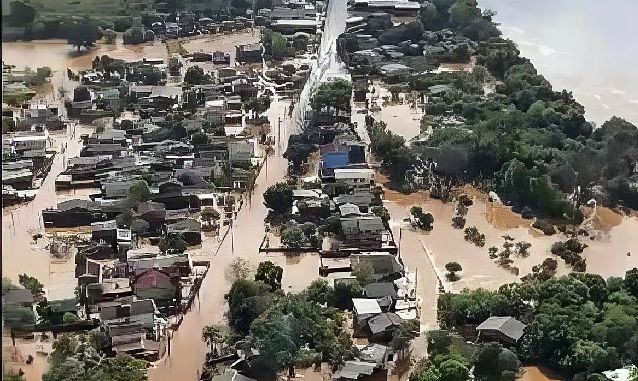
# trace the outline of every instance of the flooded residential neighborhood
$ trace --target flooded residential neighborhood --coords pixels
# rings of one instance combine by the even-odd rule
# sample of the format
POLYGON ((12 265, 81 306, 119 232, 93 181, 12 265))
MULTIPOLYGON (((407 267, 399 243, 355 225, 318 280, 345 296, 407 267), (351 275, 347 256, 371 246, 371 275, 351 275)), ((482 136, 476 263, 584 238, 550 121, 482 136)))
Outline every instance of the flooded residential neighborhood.
MULTIPOLYGON (((592 81, 575 81, 580 71, 548 66, 543 50, 564 40, 545 41, 549 27, 534 26, 540 59, 528 41, 532 30, 519 13, 548 7, 472 0, 273 0, 60 2, 15 0, 3 4, 3 170, 2 239, 3 378, 14 380, 175 380, 496 381, 636 381, 638 356, 638 133, 632 109, 617 90, 612 106, 591 101, 592 81)), ((568 21, 593 11, 597 4, 578 11, 556 4, 568 21)), ((631 71, 615 68, 616 80, 631 86, 631 71)))

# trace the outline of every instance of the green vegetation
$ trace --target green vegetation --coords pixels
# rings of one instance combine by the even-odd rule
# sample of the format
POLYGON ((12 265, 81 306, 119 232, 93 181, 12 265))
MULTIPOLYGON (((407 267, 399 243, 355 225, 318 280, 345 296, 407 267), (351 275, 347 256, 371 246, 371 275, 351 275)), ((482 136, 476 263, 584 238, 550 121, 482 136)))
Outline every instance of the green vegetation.
POLYGON ((266 207, 270 209, 273 213, 277 214, 281 214, 288 211, 292 208, 293 196, 293 189, 288 184, 284 183, 278 183, 269 187, 264 193, 264 203, 266 207))
POLYGON ((445 265, 445 269, 449 272, 447 273, 446 274, 446 278, 450 281, 456 281, 460 279, 460 278, 457 273, 458 272, 462 271, 462 268, 460 264, 456 262, 449 262, 445 265))
POLYGON ((317 281, 298 295, 289 294, 284 296, 281 292, 272 292, 270 286, 258 281, 238 280, 233 283, 227 298, 229 305, 227 317, 230 326, 238 336, 245 337, 243 341, 258 348, 261 355, 252 365, 268 374, 287 369, 290 374, 296 366, 308 366, 312 363, 324 361, 335 367, 352 357, 352 344, 348 335, 343 328, 344 318, 339 310, 325 304, 333 293, 332 289, 323 281, 317 281))
MULTIPOLYGON (((638 360, 638 304, 634 287, 638 268, 628 271, 624 280, 619 278, 611 278, 606 281, 599 275, 576 273, 554 279, 555 261, 547 260, 534 273, 523 278, 524 282, 502 286, 498 291, 474 290, 465 290, 459 294, 444 294, 439 297, 439 317, 443 328, 455 328, 469 324, 476 325, 491 316, 513 316, 528 324, 524 334, 516 347, 516 351, 523 361, 543 364, 559 370, 567 376, 585 380, 589 375, 616 368, 638 360)), ((474 369, 488 374, 491 367, 474 369)), ((496 358, 492 355, 484 355, 485 359, 496 358)))
POLYGON ((429 230, 433 229, 434 218, 431 213, 424 213, 421 207, 417 206, 413 206, 410 210, 410 214, 414 217, 417 225, 422 229, 429 230))
POLYGON ((276 265, 270 261, 259 262, 255 276, 255 281, 259 281, 264 283, 270 286, 272 291, 276 290, 281 289, 281 282, 283 274, 283 268, 276 265))
POLYGON ((174 233, 170 233, 163 236, 160 240, 158 244, 159 249, 163 253, 169 254, 182 253, 187 249, 187 242, 183 238, 181 234, 174 233))
POLYGON ((105 340, 104 333, 99 331, 92 331, 88 333, 75 336, 71 334, 65 334, 59 337, 53 344, 53 351, 49 358, 49 368, 43 376, 43 381, 68 381, 101 380, 115 381, 119 380, 142 381, 147 380, 147 365, 145 361, 135 359, 127 355, 117 355, 113 357, 106 357, 102 350, 102 346, 105 340))
POLYGON ((331 115, 337 115, 341 112, 350 113, 350 102, 352 91, 352 84, 349 82, 342 79, 337 79, 332 81, 321 83, 314 91, 310 103, 312 109, 316 112, 325 112, 331 115))
MULTIPOLYGON (((578 208, 583 201, 593 198, 607 205, 622 205, 638 209, 638 175, 632 170, 638 156, 638 128, 625 120, 613 117, 596 130, 585 118, 584 109, 568 91, 554 91, 550 83, 538 73, 530 61, 522 57, 514 42, 502 38, 492 20, 493 11, 481 12, 475 0, 439 0, 422 3, 420 21, 426 30, 437 31, 447 28, 463 35, 476 43, 474 54, 477 64, 472 72, 427 73, 410 76, 407 81, 410 89, 429 96, 422 122, 422 129, 433 128, 433 133, 417 147, 406 148, 401 137, 388 132, 383 123, 369 121, 367 125, 373 153, 383 162, 382 169, 390 176, 391 184, 399 188, 405 185, 405 171, 415 165, 417 157, 437 161, 436 175, 478 184, 487 190, 495 190, 502 199, 512 203, 514 210, 579 223, 583 218, 578 208), (449 85, 450 90, 430 95, 429 88, 435 85, 449 85), (486 93, 483 89, 486 82, 496 83, 496 92, 486 93), (574 192, 579 186, 581 190, 571 201, 565 196, 574 192)), ((394 43, 394 35, 404 42, 410 33, 419 34, 419 25, 407 25, 383 30, 379 38, 389 39, 385 43, 394 43)))
POLYGON ((44 290, 43 285, 37 278, 30 276, 26 274, 19 274, 19 283, 26 289, 30 291, 33 297, 36 301, 42 300, 44 296, 44 290))
POLYGON ((212 79, 209 74, 206 74, 202 68, 198 66, 192 66, 187 69, 184 78, 184 83, 191 85, 201 85, 211 83, 212 79))

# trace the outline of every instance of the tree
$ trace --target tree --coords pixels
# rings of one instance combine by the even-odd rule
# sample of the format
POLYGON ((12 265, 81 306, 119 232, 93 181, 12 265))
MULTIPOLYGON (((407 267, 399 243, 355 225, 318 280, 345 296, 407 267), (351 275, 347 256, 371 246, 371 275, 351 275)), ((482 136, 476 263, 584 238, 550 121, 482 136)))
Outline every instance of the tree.
POLYGON ((392 332, 392 339, 390 345, 394 350, 399 351, 403 350, 408 348, 411 341, 415 338, 419 336, 420 332, 420 322, 415 319, 401 321, 403 322, 392 332))
POLYGON ((65 312, 67 313, 64 313, 62 320, 64 324, 70 324, 79 321, 79 319, 77 315, 69 312, 65 312))
POLYGON ((638 298, 638 266, 627 271, 625 275, 624 282, 624 286, 627 291, 637 298, 638 298))
POLYGON ((281 214, 291 209, 293 201, 293 190, 288 184, 281 182, 273 185, 268 188, 264 193, 264 203, 266 207, 270 209, 276 214, 281 214))
POLYGON ((361 261, 353 265, 353 269, 352 273, 356 278, 359 283, 364 286, 374 281, 374 269, 371 263, 367 261, 361 261))
POLYGON ((215 357, 219 356, 220 352, 219 346, 223 343, 224 339, 223 331, 221 326, 215 325, 211 325, 209 326, 205 326, 202 331, 202 340, 206 343, 209 348, 211 354, 215 357))
POLYGON ((201 85, 205 84, 210 83, 210 78, 204 71, 201 67, 197 66, 192 66, 187 69, 184 78, 184 82, 191 85, 201 85))
POLYGON ((321 305, 328 305, 334 298, 335 290, 330 286, 326 280, 322 279, 316 279, 303 291, 303 295, 305 299, 314 303, 321 305))
POLYGON ((417 206, 413 206, 410 210, 410 214, 414 217, 416 221, 418 226, 423 229, 430 230, 432 229, 432 225, 434 221, 434 219, 431 213, 424 213, 421 207, 417 206))
POLYGON ((391 217, 389 212, 385 207, 381 206, 376 206, 372 208, 372 213, 382 219, 384 223, 387 223, 390 219, 391 217))
POLYGON ((160 251, 167 254, 182 253, 187 249, 187 242, 183 239, 181 234, 174 233, 170 233, 163 236, 160 240, 158 244, 160 251))
POLYGON ((457 360, 449 359, 441 363, 438 368, 440 375, 439 381, 467 381, 469 378, 469 370, 464 364, 457 360))
POLYGON ((491 343, 480 346, 477 350, 473 364, 475 377, 480 380, 491 381, 498 381, 503 379, 503 372, 509 372, 518 373, 520 362, 514 353, 507 349, 504 349, 499 343, 491 343))
POLYGON ((316 89, 312 96, 310 103, 311 106, 314 111, 319 112, 325 109, 330 114, 336 113, 337 114, 341 111, 346 112, 350 112, 350 103, 352 91, 352 83, 342 79, 338 79, 332 81, 321 83, 316 89))
POLYGON ((573 374, 581 372, 592 373, 615 369, 620 366, 620 359, 616 349, 612 347, 605 348, 597 343, 583 340, 577 342, 574 346, 572 355, 568 357, 568 362, 571 366, 571 370, 573 374))
POLYGON ((2 280, 2 295, 3 295, 8 291, 17 288, 17 286, 13 284, 13 283, 9 278, 5 277, 3 277, 2 280))
POLYGON ((220 218, 220 214, 218 211, 213 208, 206 208, 202 210, 200 215, 202 220, 207 222, 209 226, 211 226, 214 220, 216 223, 220 218))
POLYGON ((363 296, 363 289, 357 281, 341 281, 339 282, 335 282, 334 291, 334 297, 329 304, 334 307, 343 310, 352 310, 353 306, 352 298, 359 298, 363 296))
POLYGON ((11 26, 25 26, 32 23, 34 20, 36 15, 36 11, 34 7, 30 4, 26 3, 22 1, 12 1, 9 3, 10 9, 10 16, 7 20, 11 26))
POLYGON ((146 182, 142 180, 143 181, 138 181, 131 185, 128 192, 128 199, 136 203, 140 202, 144 202, 149 200, 151 195, 150 190, 146 182))
POLYGON ((241 279, 247 279, 251 271, 251 267, 249 262, 241 257, 238 257, 233 259, 229 265, 226 270, 226 278, 232 282, 241 279))
POLYGON ((34 277, 29 276, 26 274, 19 274, 19 283, 26 289, 30 291, 34 299, 37 301, 41 300, 43 298, 44 294, 43 284, 39 280, 34 277))
POLYGON ((123 43, 133 45, 140 44, 146 42, 145 34, 145 30, 141 27, 131 27, 124 32, 123 37, 123 43))
POLYGON ((433 24, 439 16, 437 9, 435 5, 428 1, 424 1, 421 5, 420 14, 420 20, 423 26, 428 29, 432 29, 433 24))
POLYGON ((88 48, 93 46, 97 39, 97 28, 95 25, 87 23, 82 23, 80 24, 72 24, 69 29, 68 35, 68 39, 67 43, 73 46, 77 47, 78 52, 82 46, 88 48))
POLYGON ((271 293, 271 286, 264 284, 266 283, 244 279, 237 279, 232 285, 228 293, 225 297, 228 302, 229 308, 226 316, 230 327, 238 334, 244 336, 248 334, 252 323, 258 317, 265 311, 272 306, 276 299, 275 295, 271 293))
POLYGON ((281 232, 281 241, 284 246, 290 248, 298 249, 306 246, 307 239, 303 231, 300 227, 296 225, 291 226, 287 227, 281 232))
POLYGON ((265 261, 259 263, 255 276, 255 281, 260 281, 270 286, 272 291, 276 290, 281 289, 281 283, 283 272, 283 268, 279 266, 276 266, 273 262, 269 261, 265 261))
POLYGON ((446 278, 451 281, 455 281, 459 279, 458 275, 456 273, 463 270, 460 264, 456 262, 449 262, 445 265, 445 269, 449 272, 446 274, 446 278))
POLYGON ((192 135, 191 140, 191 144, 197 149, 208 144, 209 143, 209 139, 207 134, 203 133, 196 133, 192 135))
POLYGON ((282 60, 287 54, 288 49, 287 48, 287 41, 285 37, 276 31, 272 36, 271 45, 271 51, 272 55, 275 60, 282 60))
POLYGON ((5 325, 10 328, 19 328, 22 326, 27 326, 35 324, 35 314, 31 308, 24 307, 17 305, 3 305, 3 312, 2 317, 5 325))
POLYGON ((123 212, 116 216, 116 222, 119 227, 130 227, 132 222, 134 218, 134 214, 132 209, 129 208, 123 212))

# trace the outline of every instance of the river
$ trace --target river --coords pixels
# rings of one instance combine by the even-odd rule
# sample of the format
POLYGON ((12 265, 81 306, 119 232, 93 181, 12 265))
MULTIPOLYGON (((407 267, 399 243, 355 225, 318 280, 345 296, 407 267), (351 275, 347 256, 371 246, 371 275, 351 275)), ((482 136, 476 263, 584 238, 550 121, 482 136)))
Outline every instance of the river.
POLYGON ((638 24, 634 21, 638 12, 638 0, 612 0, 608 1, 590 0, 575 1, 571 0, 478 0, 482 10, 487 8, 497 11, 495 21, 501 24, 500 28, 505 36, 515 41, 524 56, 530 59, 536 67, 552 84, 555 90, 568 89, 585 106, 587 119, 595 121, 598 125, 615 115, 638 125, 638 76, 634 74, 638 63, 638 43, 634 40, 638 34, 638 24))

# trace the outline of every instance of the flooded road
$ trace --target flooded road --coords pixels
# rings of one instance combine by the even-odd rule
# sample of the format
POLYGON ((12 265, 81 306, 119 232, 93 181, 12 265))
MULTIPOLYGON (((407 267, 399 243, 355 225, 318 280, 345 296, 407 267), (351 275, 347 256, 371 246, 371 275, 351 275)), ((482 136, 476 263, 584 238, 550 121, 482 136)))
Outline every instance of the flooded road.
POLYGON ((62 170, 64 161, 69 157, 78 156, 82 145, 80 135, 92 131, 91 127, 78 125, 73 133, 73 128, 69 128, 67 132, 51 134, 53 147, 58 150, 50 171, 48 175, 43 182, 34 200, 28 203, 3 210, 2 226, 3 232, 2 248, 3 270, 3 276, 11 279, 17 283, 18 274, 26 273, 39 279, 44 284, 49 300, 54 300, 73 297, 76 284, 74 269, 75 265, 73 258, 63 262, 52 261, 46 247, 47 239, 40 239, 35 243, 31 235, 43 232, 43 224, 41 211, 46 208, 55 207, 57 203, 66 199, 73 198, 91 191, 87 190, 78 191, 77 196, 72 193, 55 195, 55 179, 62 170), (60 153, 60 148, 63 143, 67 144, 66 154, 60 153))
POLYGON ((638 45, 634 40, 638 32, 638 25, 635 21, 635 16, 638 12, 638 2, 630 0, 605 1, 583 0, 576 2, 568 0, 539 0, 535 1, 513 0, 479 0, 480 7, 498 11, 494 21, 499 22, 504 35, 516 42, 523 55, 531 60, 539 71, 551 82, 555 90, 573 91, 575 98, 585 106, 587 118, 600 124, 614 115, 624 118, 638 125, 638 78, 635 74, 635 69, 638 65, 638 45))

